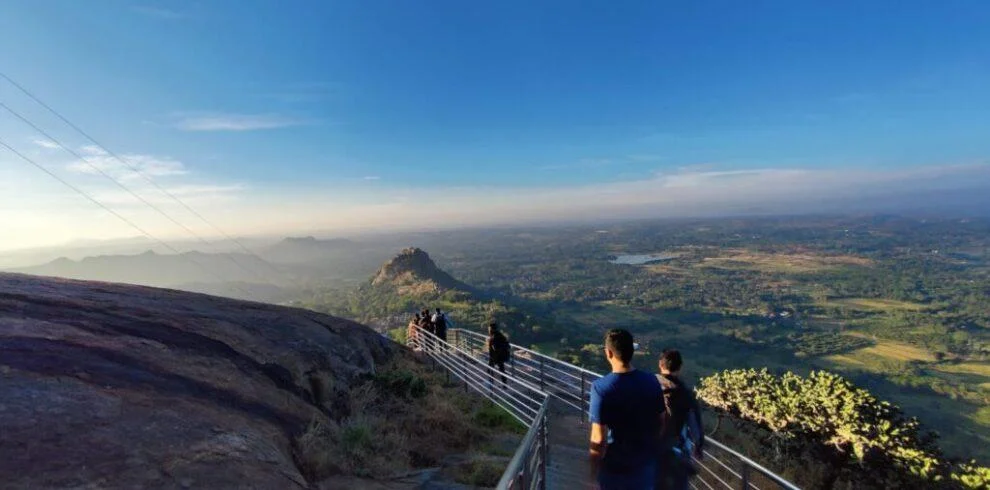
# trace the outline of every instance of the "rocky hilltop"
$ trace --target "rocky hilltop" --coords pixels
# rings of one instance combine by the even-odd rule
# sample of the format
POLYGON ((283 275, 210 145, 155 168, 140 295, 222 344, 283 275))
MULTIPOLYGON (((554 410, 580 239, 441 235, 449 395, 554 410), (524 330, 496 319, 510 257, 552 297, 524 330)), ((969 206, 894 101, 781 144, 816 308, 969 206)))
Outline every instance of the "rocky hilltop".
POLYGON ((293 440, 312 423, 347 414, 347 390, 398 353, 399 347, 358 323, 303 310, 146 287, 0 273, 0 472, 4 488, 307 488, 312 484, 294 459, 293 440))
POLYGON ((371 281, 372 286, 391 286, 396 288, 403 294, 422 292, 449 290, 468 291, 470 288, 439 268, 425 251, 415 247, 411 247, 403 250, 396 256, 382 265, 371 281))

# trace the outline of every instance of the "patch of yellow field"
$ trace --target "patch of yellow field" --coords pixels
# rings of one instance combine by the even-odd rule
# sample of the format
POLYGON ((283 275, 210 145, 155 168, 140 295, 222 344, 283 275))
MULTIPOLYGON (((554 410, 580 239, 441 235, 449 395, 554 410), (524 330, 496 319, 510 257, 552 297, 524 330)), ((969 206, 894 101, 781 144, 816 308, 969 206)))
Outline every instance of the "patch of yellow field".
POLYGON ((833 355, 825 356, 823 359, 842 366, 847 366, 865 368, 867 367, 865 363, 855 358, 848 355, 842 354, 835 354, 833 355))
POLYGON ((651 264, 643 266, 643 268, 650 273, 656 274, 675 275, 681 275, 686 272, 684 268, 678 267, 673 266, 665 264, 651 264))
POLYGON ((903 301, 884 299, 862 298, 843 298, 841 299, 830 299, 827 303, 828 306, 843 306, 864 311, 889 311, 893 310, 910 311, 920 311, 928 307, 922 304, 903 301))
POLYGON ((936 367, 939 371, 950 373, 971 374, 982 376, 990 377, 990 363, 967 362, 956 364, 943 364, 936 367))
POLYGON ((925 350, 911 345, 898 342, 883 340, 878 340, 878 344, 855 351, 857 354, 877 356, 899 361, 934 361, 933 355, 925 350))
POLYGON ((866 258, 849 255, 822 255, 806 253, 779 253, 775 254, 759 252, 742 249, 725 249, 719 257, 706 258, 698 265, 702 267, 709 267, 735 269, 748 269, 766 272, 791 273, 803 273, 819 271, 848 265, 863 266, 870 266, 873 262, 866 258))

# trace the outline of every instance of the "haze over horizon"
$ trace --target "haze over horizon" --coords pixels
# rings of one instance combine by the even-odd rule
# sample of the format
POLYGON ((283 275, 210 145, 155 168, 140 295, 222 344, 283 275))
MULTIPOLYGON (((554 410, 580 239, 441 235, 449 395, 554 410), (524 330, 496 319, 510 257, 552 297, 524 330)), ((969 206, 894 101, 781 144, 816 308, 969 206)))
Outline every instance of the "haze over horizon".
MULTIPOLYGON (((990 34, 990 3, 925 4, 837 2, 820 5, 773 2, 742 4, 633 2, 621 4, 434 2, 427 8, 413 3, 345 1, 289 9, 280 3, 219 1, 187 5, 152 1, 79 2, 14 0, 0 4, 0 70, 231 235, 286 235, 325 230, 337 233, 606 219, 867 211, 987 213, 990 202, 990 34)), ((0 140, 163 240, 191 240, 190 235, 96 172, 104 171, 199 234, 213 238, 215 231, 0 77, 0 102, 59 140, 57 144, 0 107, 0 140)), ((0 251, 136 236, 134 229, 0 147, 0 251)))

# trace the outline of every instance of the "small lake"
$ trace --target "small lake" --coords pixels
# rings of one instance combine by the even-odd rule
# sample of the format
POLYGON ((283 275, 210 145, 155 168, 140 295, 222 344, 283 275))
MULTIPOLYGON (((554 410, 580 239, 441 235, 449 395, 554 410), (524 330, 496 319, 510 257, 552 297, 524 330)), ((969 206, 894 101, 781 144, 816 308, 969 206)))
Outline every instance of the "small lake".
POLYGON ((619 255, 608 261, 614 264, 625 265, 642 265, 670 260, 676 258, 677 254, 661 253, 655 254, 633 254, 619 255))

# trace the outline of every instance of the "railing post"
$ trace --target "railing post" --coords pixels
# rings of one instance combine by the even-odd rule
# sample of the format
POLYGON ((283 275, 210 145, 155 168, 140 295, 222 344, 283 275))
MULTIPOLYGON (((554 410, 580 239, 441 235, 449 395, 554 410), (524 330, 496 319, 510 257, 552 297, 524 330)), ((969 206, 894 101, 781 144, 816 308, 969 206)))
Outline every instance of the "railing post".
POLYGON ((582 422, 587 422, 588 412, 586 405, 586 399, 585 395, 586 393, 585 389, 586 377, 584 370, 580 371, 581 375, 580 384, 580 401, 579 405, 582 413, 582 422))
POLYGON ((547 469, 549 465, 549 456, 550 458, 548 415, 544 410, 544 414, 541 420, 543 437, 542 438, 542 459, 541 472, 542 490, 547 489, 547 469))
POLYGON ((741 472, 741 490, 749 490, 749 468, 750 470, 749 464, 745 461, 743 461, 741 472))
POLYGON ((540 389, 541 391, 545 391, 545 384, 544 375, 545 371, 544 366, 544 362, 545 362, 543 357, 540 357, 540 389))

